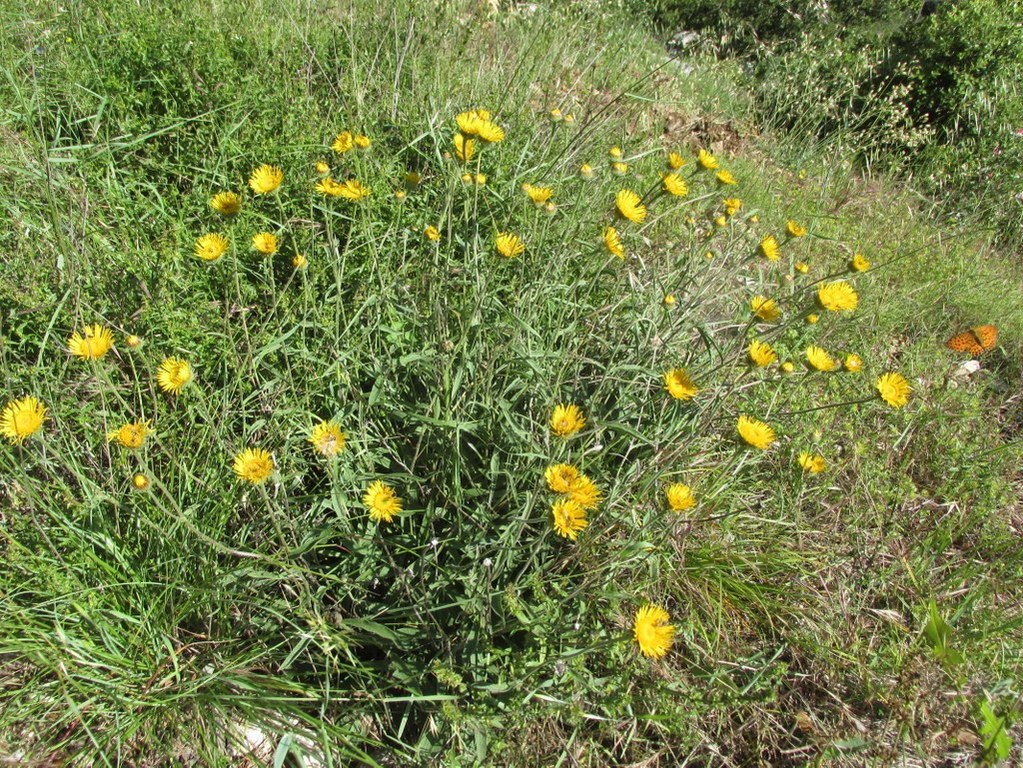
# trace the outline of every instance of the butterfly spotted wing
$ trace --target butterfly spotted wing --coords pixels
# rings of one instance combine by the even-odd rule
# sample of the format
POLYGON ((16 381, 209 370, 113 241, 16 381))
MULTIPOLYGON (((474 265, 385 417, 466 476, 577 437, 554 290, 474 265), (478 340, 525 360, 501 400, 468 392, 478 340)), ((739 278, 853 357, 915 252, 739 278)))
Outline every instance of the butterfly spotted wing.
POLYGON ((966 353, 972 355, 979 355, 995 346, 998 332, 995 325, 982 325, 955 335, 946 341, 946 346, 953 351, 966 353))

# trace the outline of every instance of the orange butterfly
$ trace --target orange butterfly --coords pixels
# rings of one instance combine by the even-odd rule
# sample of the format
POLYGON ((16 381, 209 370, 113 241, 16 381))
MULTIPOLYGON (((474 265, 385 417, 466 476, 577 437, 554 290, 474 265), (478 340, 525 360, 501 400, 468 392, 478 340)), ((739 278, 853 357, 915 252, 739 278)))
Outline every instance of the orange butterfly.
POLYGON ((953 351, 967 353, 971 355, 979 355, 995 346, 998 333, 997 327, 993 325, 983 325, 955 335, 946 341, 946 346, 953 351))

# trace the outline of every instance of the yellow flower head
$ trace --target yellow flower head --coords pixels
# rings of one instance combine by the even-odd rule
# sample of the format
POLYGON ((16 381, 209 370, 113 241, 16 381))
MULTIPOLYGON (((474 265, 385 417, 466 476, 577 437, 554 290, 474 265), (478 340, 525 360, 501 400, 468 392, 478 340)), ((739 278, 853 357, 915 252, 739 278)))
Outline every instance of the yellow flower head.
POLYGON ((592 166, 584 162, 579 168, 579 175, 584 179, 590 180, 595 177, 595 172, 592 166))
POLYGON ((774 235, 769 234, 760 241, 759 248, 762 255, 767 259, 771 261, 778 261, 780 254, 780 246, 774 235))
POLYGON ((673 369, 664 373, 663 377, 666 390, 670 393, 673 398, 681 400, 691 400, 699 391, 699 389, 687 372, 682 369, 673 369))
POLYGON ((573 113, 564 113, 564 120, 565 124, 571 124, 575 122, 575 117, 573 113))
POLYGON ((407 197, 407 192, 404 190, 396 190, 394 193, 394 197, 399 203, 405 201, 407 197))
POLYGON ((319 454, 329 458, 333 457, 343 450, 346 440, 346 435, 334 420, 321 421, 313 427, 308 440, 319 454))
POLYGON ((126 345, 131 348, 137 348, 141 346, 143 342, 142 338, 136 335, 128 335, 125 340, 126 345))
POLYGON ((315 190, 325 196, 336 197, 340 197, 344 186, 329 176, 327 176, 319 181, 315 186, 315 190))
POLYGON ((0 415, 0 433, 9 441, 16 444, 21 444, 25 439, 38 431, 47 419, 47 410, 40 400, 34 397, 28 396, 17 400, 9 401, 0 415))
POLYGON ((234 456, 233 470, 240 479, 256 485, 265 481, 273 471, 275 466, 272 456, 267 450, 255 448, 248 448, 234 456))
POLYGON ((716 175, 717 181, 722 185, 736 185, 739 183, 732 174, 727 170, 721 170, 716 175))
POLYGON ((292 266, 297 270, 302 270, 307 266, 308 262, 307 258, 302 254, 295 254, 292 259, 292 266))
POLYGON ((661 658, 667 654, 672 644, 675 631, 675 626, 668 624, 670 617, 667 611, 658 606, 650 605, 645 605, 638 610, 635 617, 633 627, 634 638, 642 654, 649 658, 661 658))
POLYGON ((678 152, 669 152, 667 164, 669 168, 673 170, 677 170, 681 168, 686 164, 686 160, 678 152))
POLYGON ((726 198, 722 201, 725 208, 726 214, 729 216, 734 216, 741 208, 743 203, 741 199, 737 198, 726 198))
POLYGON ((344 154, 353 149, 355 145, 353 134, 349 131, 344 131, 337 134, 337 135, 332 143, 332 150, 339 154, 344 154))
POLYGON ((803 274, 807 274, 810 269, 810 265, 805 262, 796 262, 794 266, 797 273, 803 274))
POLYGON ((573 404, 560 404, 555 407, 550 420, 550 425, 554 433, 561 437, 569 437, 582 429, 587 422, 580 408, 573 404))
POLYGON ((818 323, 820 318, 818 314, 810 313, 812 314, 807 315, 805 319, 805 323, 812 325, 818 323))
POLYGON ((862 366, 862 360, 860 356, 855 354, 849 354, 844 358, 843 365, 844 369, 848 372, 857 372, 861 370, 862 366))
POLYGON ((669 507, 674 511, 681 512, 688 510, 696 506, 696 498, 689 486, 681 483, 676 483, 667 487, 666 492, 666 496, 669 507))
POLYGON ((273 192, 279 187, 283 180, 283 172, 280 167, 264 164, 255 169, 250 176, 249 181, 249 185, 255 194, 268 194, 273 192))
POLYGON ((553 503, 552 507, 553 527, 558 534, 573 541, 577 539, 578 533, 588 526, 586 511, 583 506, 570 498, 562 498, 553 503))
POLYGON ((898 408, 904 407, 908 402, 912 390, 907 380, 897 372, 890 372, 882 375, 876 382, 876 388, 882 400, 893 407, 898 408))
POLYGON ((861 254, 857 253, 851 258, 850 267, 853 271, 860 272, 869 270, 871 266, 871 262, 861 254))
POLYGON ((240 210, 242 201, 239 195, 230 191, 225 191, 217 194, 210 200, 210 207, 216 212, 225 216, 231 216, 237 214, 240 210))
POLYGON ((647 208, 640 202, 641 198, 637 193, 627 189, 623 189, 618 192, 615 199, 617 210, 622 217, 630 221, 638 223, 644 221, 647 215, 647 208))
POLYGON ((505 137, 505 130, 492 121, 488 119, 479 122, 476 134, 480 140, 489 143, 496 143, 502 141, 505 137))
POLYGON ((396 515, 402 511, 402 503, 393 488, 382 481, 378 480, 370 484, 364 493, 362 501, 369 511, 369 516, 373 521, 388 523, 392 521, 396 515))
POLYGON ((824 284, 819 288, 817 296, 819 304, 828 311, 850 311, 855 310, 858 304, 858 296, 852 285, 843 280, 824 284))
POLYGON ((441 233, 434 225, 430 225, 425 228, 424 233, 425 237, 429 240, 435 242, 439 241, 441 238, 441 233))
POLYGON ((124 424, 116 430, 107 434, 108 441, 115 441, 125 448, 132 450, 140 448, 143 444, 147 436, 152 433, 148 421, 141 421, 133 423, 128 423, 124 424))
POLYGON ((353 141, 356 148, 360 150, 365 150, 369 148, 372 143, 371 139, 367 136, 359 134, 354 136, 353 141))
POLYGON ((612 171, 618 175, 625 175, 629 172, 629 167, 627 163, 619 161, 616 161, 611 164, 612 171))
POLYGON ((719 163, 715 156, 706 150, 704 149, 700 149, 698 155, 698 163, 703 169, 710 170, 715 170, 719 168, 719 163))
POLYGON ((621 148, 617 146, 613 146, 609 151, 609 156, 614 160, 621 160, 623 156, 623 152, 621 148))
POLYGON ((765 367, 777 360, 777 354, 769 344, 758 340, 753 340, 748 349, 748 356, 751 363, 756 367, 765 367))
POLYGON ((662 183, 662 188, 671 195, 681 197, 687 195, 689 190, 687 185, 680 175, 674 173, 670 173, 663 176, 662 183))
POLYGON ((550 110, 549 115, 551 121, 556 123, 563 121, 563 115, 560 109, 556 108, 550 110))
POLYGON ((265 232, 260 232, 252 237, 252 247, 259 252, 269 256, 277 252, 278 246, 278 238, 273 233, 265 232))
POLYGON ((457 159, 464 163, 469 162, 475 154, 475 140, 467 137, 461 133, 456 133, 453 137, 452 141, 457 159))
POLYGON ((548 467, 544 474, 548 487, 553 491, 557 493, 568 493, 573 485, 581 476, 579 470, 573 465, 561 463, 548 467))
POLYGON ((372 195, 372 190, 356 179, 349 179, 340 185, 337 195, 351 201, 357 201, 372 195))
POLYGON ((132 478, 132 484, 135 489, 139 491, 146 491, 150 486, 150 481, 148 477, 142 474, 135 474, 132 478))
POLYGON ((157 372, 157 381, 161 390, 172 394, 179 394, 184 387, 192 380, 193 376, 190 366, 186 361, 175 357, 169 357, 162 362, 157 372))
POLYGON ((74 356, 86 359, 99 359, 106 355, 113 346, 114 341, 113 334, 111 330, 99 324, 86 325, 81 333, 77 332, 73 333, 68 342, 68 349, 74 356))
POLYGON ((757 295, 752 298, 750 302, 750 306, 753 313, 760 319, 766 322, 774 322, 780 318, 781 312, 775 301, 761 295, 757 295))
POLYGON ((553 195, 553 189, 549 187, 540 187, 527 183, 523 183, 522 189, 535 205, 542 205, 550 200, 553 195))
POLYGON ((331 173, 331 167, 326 161, 322 161, 318 161, 314 164, 314 168, 317 173, 321 175, 327 175, 331 173))
POLYGON ((663 304, 667 307, 671 307, 676 306, 677 300, 675 295, 669 293, 664 296, 663 300, 663 304))
POLYGON ((606 249, 609 253, 619 258, 625 259, 625 250, 620 237, 616 229, 609 226, 604 229, 603 236, 603 242, 606 249))
POLYGON ((799 238, 804 237, 807 233, 807 229, 793 220, 788 220, 786 223, 786 229, 789 235, 794 238, 799 238))
POLYGON ((818 346, 812 345, 806 349, 805 353, 807 361, 811 368, 820 371, 831 371, 838 367, 838 363, 822 348, 818 346))
POLYGON ((194 245, 194 252, 197 257, 206 261, 215 261, 222 257, 229 248, 229 241, 222 235, 218 233, 209 233, 201 236, 197 239, 194 245))
POLYGON ((588 476, 581 474, 571 485, 568 492, 569 499, 575 502, 585 509, 596 509, 603 499, 603 495, 601 491, 598 487, 588 476))
POLYGON ((487 176, 482 173, 477 173, 473 176, 473 180, 477 185, 481 186, 485 185, 487 181, 487 176))
POLYGON ((728 222, 727 216, 722 215, 714 218, 714 223, 716 227, 722 228, 726 226, 728 222))
POLYGON ((798 461, 803 470, 808 473, 815 474, 823 472, 826 468, 826 462, 823 456, 803 452, 799 454, 798 461))
POLYGON ((523 253, 525 249, 524 243, 516 234, 506 232, 500 233, 495 237, 495 248, 499 254, 506 258, 513 258, 523 253))
POLYGON ((737 422, 737 431, 744 442, 751 446, 761 450, 767 450, 775 441, 775 432, 768 424, 741 414, 737 422))
POLYGON ((783 374, 792 374, 795 370, 795 366, 793 362, 789 361, 786 361, 781 364, 780 368, 783 374))
POLYGON ((415 189, 419 187, 422 182, 422 176, 419 172, 413 171, 408 171, 404 177, 404 183, 407 189, 415 189))

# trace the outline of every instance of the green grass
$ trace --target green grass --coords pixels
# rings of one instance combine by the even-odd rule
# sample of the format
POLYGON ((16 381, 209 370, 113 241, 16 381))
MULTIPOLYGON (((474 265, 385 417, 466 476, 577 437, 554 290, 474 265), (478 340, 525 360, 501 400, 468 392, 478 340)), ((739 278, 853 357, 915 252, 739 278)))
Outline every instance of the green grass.
POLYGON ((396 10, 294 1, 250 11, 183 0, 152 10, 111 2, 82 9, 3 3, 2 205, 11 226, 1 235, 0 352, 4 402, 33 394, 50 410, 41 433, 0 449, 0 747, 9 754, 87 764, 198 762, 229 765, 240 726, 259 726, 281 756, 294 738, 332 764, 680 764, 889 764, 901 756, 979 755, 980 702, 1013 713, 1023 641, 1017 427, 1022 322, 1018 273, 982 240, 943 232, 896 181, 859 172, 837 151, 756 136, 747 99, 720 64, 669 61, 646 34, 608 10, 490 12, 472 3, 396 10), (595 480, 605 498, 574 542, 553 532, 545 468, 571 462, 595 480), (465 184, 451 146, 457 112, 488 108, 508 135, 471 161, 487 185, 465 184), (1001 342, 972 379, 958 380, 945 337, 985 321, 999 324, 1001 342), (666 607, 678 632, 666 658, 644 659, 632 638, 633 615, 647 601, 666 607), (609 257, 600 239, 620 187, 651 193, 645 223, 616 222, 629 257, 609 257), (822 279, 851 279, 861 298, 856 312, 803 322, 822 279), (319 159, 373 187, 373 196, 355 203, 314 194, 319 159), (69 356, 67 337, 93 322, 116 330, 115 350, 95 362, 69 356), (394 486, 406 510, 389 525, 369 521, 361 494, 378 478, 394 486), (811 343, 865 360, 861 373, 804 373, 803 351, 811 343), (232 457, 249 446, 270 450, 277 466, 265 484, 247 485, 232 475, 232 457), (347 433, 346 450, 329 462, 310 449, 308 431, 321 419, 335 419, 347 433), (740 412, 769 421, 780 440, 768 453, 742 446, 734 434, 740 412), (772 264, 756 255, 757 242, 793 218, 810 229, 772 264), (176 397, 158 391, 155 370, 171 354, 189 360, 196 378, 176 397), (877 375, 901 370, 915 390, 907 408, 894 411, 873 395, 877 375), (689 196, 678 200, 656 195, 668 150, 685 154, 689 196), (552 435, 547 421, 557 403, 580 404, 589 424, 569 440, 552 435), (281 165, 286 181, 274 195, 254 197, 245 184, 251 169, 265 162, 281 165), (755 334, 798 370, 749 370, 745 349, 755 334), (711 147, 741 183, 723 190, 692 159, 695 147, 711 147), (122 423, 146 419, 157 433, 132 453, 106 439, 122 423), (703 390, 688 404, 668 397, 661 375, 684 366, 703 390), (191 255, 196 237, 217 230, 233 243, 224 258, 208 264, 191 255), (753 324, 747 303, 755 293, 776 297, 786 315, 775 325, 753 324), (682 515, 666 510, 663 488, 674 481, 692 485, 700 504, 682 515), (208 209, 210 196, 227 188, 247 195, 241 214, 227 221, 208 209), (346 127, 374 139, 367 153, 332 154, 331 139, 346 127), (496 255, 492 238, 501 230, 522 235, 527 250, 514 260, 496 255), (526 182, 554 187, 555 212, 536 208, 519 189, 526 182), (925 632, 931 603, 948 626, 940 659, 925 632), (283 246, 267 259, 248 246, 254 232, 275 231, 283 246), (802 450, 825 455, 827 471, 804 475, 795 459, 802 450), (741 196, 744 207, 722 227, 714 223, 725 195, 741 196), (612 177, 607 150, 622 147, 631 172, 612 177), (862 251, 875 266, 852 277, 846 263, 862 251), (550 123, 553 106, 576 115, 572 125, 550 123), (408 170, 424 180, 397 201, 408 170), (583 161, 599 169, 592 183, 576 172, 583 161), (152 480, 145 493, 130 486, 138 472, 152 480))

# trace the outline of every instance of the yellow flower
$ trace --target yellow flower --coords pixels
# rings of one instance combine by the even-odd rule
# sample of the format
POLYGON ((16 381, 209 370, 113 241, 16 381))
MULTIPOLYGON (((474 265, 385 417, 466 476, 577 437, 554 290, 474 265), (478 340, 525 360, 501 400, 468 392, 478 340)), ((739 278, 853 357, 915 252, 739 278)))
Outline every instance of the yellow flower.
POLYGON ((797 272, 801 274, 806 274, 809 272, 810 268, 809 264, 805 262, 798 262, 793 266, 797 272))
POLYGON ((704 149, 700 149, 698 155, 698 162, 701 168, 708 170, 715 170, 719 168, 719 164, 718 161, 713 154, 704 149))
POLYGON ((405 201, 407 197, 407 192, 404 190, 396 190, 394 193, 394 197, 399 203, 405 201))
POLYGON ((573 113, 565 113, 564 120, 565 124, 571 124, 575 122, 575 117, 573 113))
POLYGON ((34 397, 29 396, 16 400, 9 401, 0 415, 0 433, 12 443, 21 444, 25 439, 39 430, 47 418, 47 410, 40 400, 34 397))
POLYGON ((404 183, 407 189, 411 189, 413 190, 419 187, 422 181, 422 176, 419 172, 413 171, 408 171, 404 177, 404 183))
POLYGON ((826 468, 826 462, 823 456, 803 452, 799 454, 798 461, 804 471, 813 474, 822 473, 826 468))
POLYGON ((136 348, 140 347, 143 341, 142 338, 136 335, 128 335, 125 340, 126 345, 131 348, 136 348))
POLYGON ((628 164, 620 161, 618 161, 611 164, 612 170, 615 174, 620 175, 626 175, 629 170, 628 164))
POLYGON ((548 467, 544 475, 549 488, 556 493, 567 493, 571 490, 572 484, 578 480, 580 476, 579 470, 573 465, 561 463, 548 467))
POLYGON ((773 235, 769 234, 760 241, 759 250, 764 257, 771 261, 778 261, 780 253, 780 247, 776 238, 773 235))
POLYGON ((609 151, 609 156, 614 160, 621 160, 623 156, 623 152, 619 146, 613 146, 609 151))
POLYGON ((672 173, 664 175, 662 182, 662 186, 665 191, 674 196, 684 196, 688 194, 688 188, 685 182, 680 175, 672 173))
POLYGON ((476 135, 482 140, 489 143, 496 143, 502 141, 505 137, 505 131, 490 119, 480 121, 476 135))
POLYGON ((475 140, 467 137, 460 133, 456 133, 452 139, 457 159, 464 163, 469 162, 473 157, 475 153, 475 140))
POLYGON ((162 362, 157 372, 157 381, 161 390, 173 394, 179 394, 183 388, 192 380, 193 376, 190 366, 186 361, 175 357, 169 357, 162 362))
POLYGON ((476 184, 481 186, 486 184, 487 178, 485 174, 480 173, 476 173, 473 177, 473 179, 476 184))
POLYGON ((216 233, 209 233, 199 237, 194 244, 194 252, 197 257, 207 261, 215 261, 222 257, 229 248, 229 242, 223 235, 216 233))
POLYGON ((210 200, 210 205, 213 210, 221 215, 230 216, 237 214, 240 210, 242 201, 239 195, 230 191, 225 191, 217 194, 210 200))
POLYGON ((848 372, 857 372, 861 370, 862 366, 862 360, 859 355, 853 354, 849 354, 844 358, 843 365, 844 369, 848 372))
POLYGON ((780 318, 781 312, 775 301, 760 295, 752 297, 750 305, 752 311, 757 317, 766 322, 773 322, 780 318))
POLYGON ((786 229, 789 235, 794 238, 799 238, 804 237, 807 233, 807 229, 793 220, 788 220, 786 223, 786 229))
POLYGON ((68 350, 75 356, 85 359, 99 359, 106 355, 113 346, 114 342, 113 334, 111 330, 99 324, 85 325, 81 333, 77 332, 73 333, 68 342, 68 350))
POLYGON ((328 175, 331 171, 331 167, 326 161, 322 161, 322 160, 315 163, 314 168, 317 173, 321 175, 328 175))
POLYGON ((775 432, 768 424, 741 414, 737 422, 737 429, 740 436, 747 444, 761 450, 767 450, 775 441, 775 432))
POLYGON ((575 502, 585 509, 596 509, 603 498, 603 494, 597 486, 588 476, 581 474, 571 485, 568 492, 569 499, 575 502))
POLYGON ((669 486, 666 490, 666 496, 669 506, 673 511, 682 512, 690 509, 696 506, 696 498, 689 486, 681 483, 676 483, 669 486))
POLYGON ((853 271, 862 272, 870 269, 872 263, 861 254, 857 253, 851 259, 850 266, 853 271))
POLYGON ((534 204, 541 205, 549 201, 553 194, 553 189, 549 187, 538 187, 528 183, 523 183, 522 189, 534 204))
POLYGON ((752 364, 757 367, 765 367, 769 365, 777 359, 777 354, 769 344, 754 339, 751 343, 748 349, 748 355, 752 364))
POLYGON ((876 388, 881 398, 888 404, 895 408, 901 408, 907 404, 912 391, 907 380, 897 372, 890 372, 882 375, 876 382, 876 388))
POLYGON ((585 427, 586 421, 580 408, 573 404, 560 404, 555 407, 550 420, 550 425, 555 434, 561 437, 569 437, 585 427))
POLYGON ((649 658, 660 658, 666 655, 670 649, 675 632, 675 626, 668 624, 670 616, 662 607, 651 605, 645 605, 637 611, 633 626, 634 637, 642 654, 649 658))
POLYGON ((607 251, 611 254, 620 258, 624 259, 625 255, 625 251, 621 240, 616 229, 610 226, 605 228, 603 235, 603 242, 607 251))
POLYGON ((838 363, 822 348, 818 346, 812 345, 806 349, 805 353, 808 364, 814 369, 821 371, 831 371, 838 367, 838 363))
POLYGON ((317 452, 328 458, 333 457, 343 450, 346 440, 346 435, 334 420, 321 421, 313 427, 308 439, 317 452))
POLYGON ((716 178, 721 185, 736 185, 739 183, 730 172, 726 170, 721 170, 716 174, 716 178))
POLYGON ((265 232, 260 232, 253 236, 252 241, 252 245, 254 249, 266 255, 272 255, 278 250, 278 239, 273 233, 265 232))
POLYGON ((338 197, 342 195, 343 185, 338 182, 329 176, 318 182, 315 186, 315 190, 325 196, 338 197))
POLYGON ((737 198, 727 198, 722 201, 728 216, 734 216, 741 208, 743 203, 741 199, 737 198))
POLYGON ((594 169, 588 163, 583 163, 579 168, 579 175, 584 179, 589 180, 594 178, 595 174, 594 169))
POLYGON ((268 194, 273 192, 279 187, 283 180, 283 172, 279 167, 265 164, 255 169, 252 173, 249 179, 249 185, 255 194, 268 194))
POLYGON ((495 238, 495 247, 498 253, 506 258, 512 258, 523 253, 525 249, 524 242, 516 234, 504 232, 506 233, 499 233, 495 238))
POLYGON ((577 539, 578 533, 588 526, 586 510, 577 502, 569 498, 562 498, 552 504, 553 527, 558 534, 573 541, 577 539))
POLYGON ((354 139, 352 133, 348 131, 343 131, 336 136, 332 144, 332 150, 339 154, 344 154, 354 148, 354 139))
POLYGON ((460 131, 464 134, 469 135, 476 135, 479 129, 479 125, 482 121, 490 119, 490 113, 485 110, 471 110, 457 114, 455 119, 460 131))
POLYGON ((150 481, 148 477, 142 474, 135 474, 132 478, 132 484, 135 489, 139 491, 146 491, 150 486, 150 481))
POLYGON ((858 304, 858 297, 854 289, 847 281, 837 281, 823 284, 818 291, 818 301, 823 308, 829 311, 850 311, 855 310, 858 304))
POLYGON ((307 258, 301 254, 295 254, 292 260, 292 264, 295 269, 298 270, 304 269, 307 266, 308 262, 307 258))
POLYGON ((673 369, 664 373, 663 377, 666 389, 675 399, 686 400, 692 399, 700 391, 687 372, 682 369, 673 369))
POLYGON ((714 218, 714 223, 717 227, 722 228, 726 226, 728 222, 727 217, 722 215, 714 218))
POLYGON ((425 228, 424 233, 425 237, 429 240, 435 242, 439 241, 441 238, 441 234, 437 228, 432 225, 430 225, 425 228))
POLYGON ((556 123, 563 121, 563 115, 560 109, 555 108, 549 111, 549 116, 551 121, 556 123))
POLYGON ((647 208, 640 202, 641 198, 637 193, 627 189, 624 189, 617 192, 615 200, 618 212, 625 219, 638 223, 644 221, 647 215, 647 208))
POLYGON ((255 485, 264 482, 274 470, 275 465, 270 453, 263 449, 253 448, 248 448, 234 456, 233 469, 239 478, 255 485))
POLYGON ((807 315, 805 319, 805 323, 812 325, 818 323, 819 319, 819 315, 811 313, 812 314, 807 315))
POLYGON ((116 430, 107 434, 108 441, 115 441, 125 448, 133 450, 140 448, 143 444, 146 438, 152 431, 149 427, 149 421, 141 421, 133 423, 128 423, 124 424, 116 430))
POLYGON ((671 152, 668 156, 668 166, 673 170, 677 170, 681 168, 686 164, 686 160, 677 152, 671 152))
POLYGON ((663 299, 663 304, 667 307, 674 307, 677 301, 675 294, 666 294, 663 299))
POLYGON ((461 175, 460 179, 463 183, 468 184, 472 183, 473 178, 472 173, 466 172, 461 175))
POLYGON ((368 149, 372 144, 371 140, 367 136, 359 134, 354 136, 353 141, 354 144, 357 149, 364 150, 368 149))
POLYGON ((372 190, 355 179, 350 179, 342 183, 338 191, 338 195, 351 201, 357 201, 362 199, 371 195, 372 190))
POLYGON ((370 484, 364 493, 362 502, 369 510, 369 515, 372 521, 390 523, 396 515, 402 511, 402 503, 393 488, 382 481, 378 480, 370 484))
POLYGON ((789 374, 793 373, 795 369, 794 363, 790 361, 786 361, 781 364, 781 369, 782 373, 789 374))

